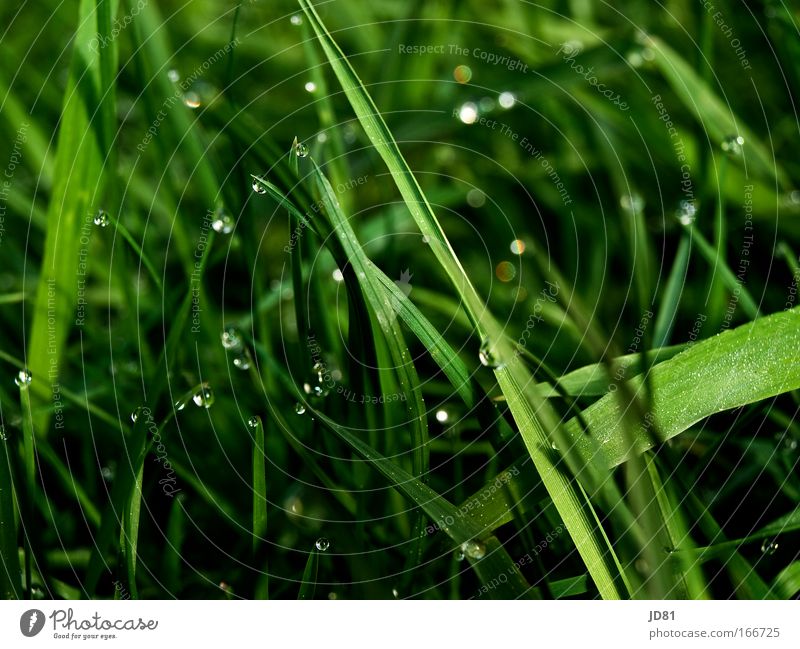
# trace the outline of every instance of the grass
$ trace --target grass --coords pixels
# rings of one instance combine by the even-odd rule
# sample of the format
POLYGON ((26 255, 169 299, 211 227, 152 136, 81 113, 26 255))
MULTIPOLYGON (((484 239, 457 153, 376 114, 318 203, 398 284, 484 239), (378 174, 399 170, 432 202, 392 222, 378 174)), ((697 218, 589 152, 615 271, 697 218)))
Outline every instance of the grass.
POLYGON ((637 1, 624 9, 636 28, 614 10, 585 3, 539 7, 505 0, 488 15, 476 3, 361 6, 303 0, 186 8, 177 3, 147 4, 120 28, 134 3, 82 0, 79 8, 59 7, 34 44, 20 37, 38 23, 32 12, 20 12, 2 45, 26 75, 0 65, 0 127, 14 148, 0 232, 0 362, 9 379, 0 385, 0 590, 6 598, 604 598, 795 598, 800 593, 798 444, 798 215, 794 86, 779 83, 773 43, 790 69, 799 52, 792 14, 765 10, 749 22, 724 1, 719 5, 747 51, 748 70, 720 29, 697 8, 673 6, 675 20, 637 1), (590 77, 625 100, 625 109, 608 99, 590 77), (11 381, 23 369, 34 378, 17 388, 11 381), (63 58, 46 38, 65 45, 63 58))

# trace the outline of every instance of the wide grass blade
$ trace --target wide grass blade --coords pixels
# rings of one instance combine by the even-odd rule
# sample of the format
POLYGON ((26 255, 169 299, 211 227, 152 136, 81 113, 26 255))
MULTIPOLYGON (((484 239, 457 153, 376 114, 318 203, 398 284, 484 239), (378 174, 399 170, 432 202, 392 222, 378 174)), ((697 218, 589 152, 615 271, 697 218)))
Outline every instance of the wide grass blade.
MULTIPOLYGON (((670 360, 658 364, 651 369, 652 403, 651 411, 655 428, 666 441, 708 416, 800 388, 800 307, 762 318, 693 345, 670 360)), ((583 411, 583 416, 612 467, 621 463, 634 454, 639 454, 653 445, 649 432, 642 427, 631 442, 623 432, 623 414, 615 394, 609 394, 583 411)), ((571 419, 566 426, 577 446, 590 456, 594 447, 584 436, 577 419, 571 419)), ((643 377, 637 376, 629 382, 633 390, 641 389, 643 377)))
MULTIPOLYGON (((26 362, 32 373, 39 378, 42 388, 57 382, 63 346, 69 332, 77 297, 81 228, 88 214, 98 209, 109 165, 115 120, 114 75, 117 48, 116 39, 111 38, 112 0, 81 0, 78 13, 78 27, 73 42, 73 50, 62 115, 59 122, 58 143, 54 174, 55 181, 47 212, 47 231, 34 308, 26 362), (91 44, 99 35, 110 40, 107 47, 92 49, 91 44)), ((42 436, 46 435, 49 413, 43 410, 37 417, 36 428, 42 436)), ((36 387, 34 405, 44 404, 51 395, 36 387)))

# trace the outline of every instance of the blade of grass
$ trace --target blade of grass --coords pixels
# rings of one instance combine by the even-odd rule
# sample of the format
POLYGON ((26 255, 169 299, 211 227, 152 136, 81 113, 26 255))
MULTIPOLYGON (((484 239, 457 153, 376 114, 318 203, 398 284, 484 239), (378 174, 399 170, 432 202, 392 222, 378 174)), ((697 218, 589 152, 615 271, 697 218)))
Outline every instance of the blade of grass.
POLYGON ((21 567, 18 550, 17 539, 17 518, 15 504, 14 482, 12 472, 12 446, 4 429, 0 426, 0 523, 0 585, 0 596, 4 599, 21 599, 23 595, 21 580, 21 567))
POLYGON ((302 580, 298 596, 298 600, 313 600, 315 595, 318 575, 319 553, 315 547, 309 553, 305 568, 303 573, 302 580))
MULTIPOLYGON (((654 366, 651 371, 653 391, 652 419, 664 441, 674 437, 705 417, 796 389, 800 386, 800 307, 761 318, 693 345, 673 358, 654 366)), ((635 453, 641 453, 653 445, 647 430, 640 429, 633 443, 627 442, 622 430, 623 413, 614 394, 609 394, 583 411, 583 416, 612 466, 618 465, 635 453)), ((576 445, 582 447, 584 453, 591 454, 592 450, 577 421, 573 418, 565 425, 576 445)), ((642 377, 638 376, 628 381, 634 391, 640 389, 642 377)))
POLYGON ((763 146, 741 119, 736 116, 729 104, 726 105, 679 54, 658 37, 649 36, 648 43, 654 54, 654 62, 683 104, 696 118, 712 139, 719 145, 731 135, 740 135, 745 141, 743 158, 747 163, 748 171, 769 180, 775 180, 785 188, 791 185, 787 175, 777 164, 771 151, 763 146))
MULTIPOLYGON (((463 269, 432 209, 377 108, 347 59, 321 21, 312 4, 306 0, 297 0, 317 35, 324 52, 367 135, 387 166, 408 208, 435 255, 456 289, 481 339, 486 341, 485 355, 501 359, 514 357, 511 345, 502 339, 502 330, 486 309, 463 269)), ((620 578, 608 557, 614 554, 589 511, 591 507, 560 470, 556 468, 553 458, 541 450, 550 446, 548 436, 536 415, 545 404, 532 404, 522 392, 534 384, 531 375, 515 362, 513 368, 496 366, 495 374, 537 469, 563 517, 577 548, 604 597, 618 598, 624 595, 617 582, 620 578)))
MULTIPOLYGON (((63 347, 77 299, 80 232, 83 221, 103 192, 108 158, 111 154, 115 115, 114 78, 113 70, 116 65, 117 40, 111 37, 111 0, 81 0, 78 15, 78 27, 73 42, 73 50, 63 109, 59 124, 59 136, 54 175, 55 183, 48 207, 47 219, 48 225, 35 302, 26 362, 34 376, 42 377, 41 386, 57 383, 58 369, 61 364, 63 347), (108 38, 110 46, 94 51, 90 44, 98 37, 108 38)), ((44 411, 37 416, 36 428, 43 437, 48 429, 49 413, 44 411)), ((37 407, 52 397, 45 390, 36 388, 35 403, 37 407)))

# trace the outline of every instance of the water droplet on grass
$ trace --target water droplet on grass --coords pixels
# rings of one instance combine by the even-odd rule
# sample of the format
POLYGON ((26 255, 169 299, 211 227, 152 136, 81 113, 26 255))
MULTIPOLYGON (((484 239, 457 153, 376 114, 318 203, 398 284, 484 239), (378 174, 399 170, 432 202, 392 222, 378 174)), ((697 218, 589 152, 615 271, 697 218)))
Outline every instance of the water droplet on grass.
POLYGON ((693 224, 696 218, 697 208, 695 202, 691 200, 681 200, 677 209, 676 216, 682 225, 687 226, 693 224))
POLYGON ((198 109, 201 105, 201 99, 199 94, 196 91, 190 90, 183 95, 183 102, 188 108, 193 109, 198 109))
POLYGON ((305 406, 300 402, 297 402, 295 406, 295 410, 296 414, 301 415, 305 414, 306 410, 305 406))
POLYGON ((248 426, 252 428, 257 428, 258 426, 258 418, 255 416, 253 416, 248 419, 248 426))
POLYGON ((496 275, 501 282, 509 282, 513 280, 516 275, 516 267, 511 262, 503 261, 496 266, 496 275))
POLYGON ((295 14, 290 17, 290 23, 294 26, 298 26, 302 25, 303 21, 303 17, 298 14, 295 14))
POLYGON ((99 210, 94 217, 93 221, 96 226, 103 227, 107 227, 110 223, 110 218, 107 212, 103 210, 99 210))
POLYGON ((457 66, 454 70, 453 75, 454 79, 460 84, 466 84, 471 80, 472 76, 472 71, 470 67, 462 64, 457 66))
POLYGON ((472 188, 467 194, 466 198, 468 205, 474 208, 478 208, 483 206, 486 201, 486 197, 484 193, 480 190, 476 188, 472 188))
POLYGON ((234 220, 224 207, 218 207, 215 212, 213 221, 212 222, 212 227, 216 233, 229 234, 233 231, 235 223, 234 220))
POLYGON ((323 552, 327 551, 330 546, 330 542, 327 538, 321 537, 315 542, 315 546, 318 551, 323 552))
POLYGON ((167 74, 169 80, 174 83, 179 81, 180 79, 180 75, 176 69, 170 69, 167 74))
POLYGON ((251 364, 247 354, 242 354, 237 356, 233 360, 233 365, 238 369, 243 371, 250 370, 251 364))
POLYGON ((623 210, 631 214, 637 214, 642 212, 644 208, 645 202, 642 196, 637 193, 633 193, 629 194, 623 194, 620 199, 620 204, 623 210))
POLYGON ((459 118, 462 123, 470 125, 475 123, 479 117, 477 104, 470 102, 466 102, 459 108, 459 118))
POLYGON ((317 88, 316 83, 312 82, 314 81, 310 81, 305 83, 304 87, 306 91, 310 93, 314 93, 315 92, 317 88))
POLYGON ((449 418, 449 413, 443 409, 439 409, 435 414, 436 420, 441 423, 447 422, 449 418))
POLYGON ((237 350, 241 348, 242 344, 242 338, 240 332, 234 326, 227 326, 222 332, 220 337, 221 337, 222 346, 227 350, 237 350))
POLYGON ((14 380, 16 385, 20 387, 27 387, 32 381, 32 375, 26 367, 18 372, 14 380))
POLYGON ((479 359, 482 365, 494 369, 498 369, 502 365, 495 352, 492 344, 488 339, 484 339, 479 349, 479 359))
POLYGON ((721 144, 722 151, 733 157, 741 155, 742 151, 742 147, 744 144, 744 138, 737 135, 730 135, 723 140, 721 144))
POLYGON ((770 556, 775 554, 779 546, 777 541, 773 540, 765 539, 762 543, 761 548, 761 552, 766 555, 770 556))
POLYGON ((305 144, 301 142, 296 142, 294 150, 295 154, 300 158, 306 158, 309 154, 309 149, 305 144))
POLYGON ((474 560, 482 559, 486 553, 486 547, 481 541, 471 540, 462 544, 460 548, 461 552, 467 557, 474 560))
POLYGON ((252 176, 252 188, 254 192, 260 195, 266 194, 267 190, 265 185, 265 181, 261 178, 257 176, 252 176))
POLYGON ((521 255, 525 252, 526 246, 525 242, 520 239, 516 239, 511 242, 510 246, 510 250, 513 254, 517 255, 521 255))
POLYGON ((215 398, 213 391, 209 385, 203 383, 193 395, 192 399, 196 406, 208 409, 213 405, 215 398))
POLYGON ((501 107, 505 109, 509 109, 513 107, 516 102, 516 98, 514 94, 508 91, 504 91, 499 95, 498 102, 501 107))

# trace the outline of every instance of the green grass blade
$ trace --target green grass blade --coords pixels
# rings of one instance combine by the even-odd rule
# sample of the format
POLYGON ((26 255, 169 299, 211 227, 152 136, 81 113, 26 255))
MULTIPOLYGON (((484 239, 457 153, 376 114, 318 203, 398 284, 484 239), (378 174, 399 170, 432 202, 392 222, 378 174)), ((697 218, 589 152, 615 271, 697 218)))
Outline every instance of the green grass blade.
POLYGON ((530 588, 505 550, 493 536, 486 534, 479 524, 466 517, 438 493, 394 463, 383 457, 349 431, 317 411, 315 414, 324 424, 411 501, 423 509, 433 521, 436 527, 446 533, 457 545, 477 541, 485 546, 485 554, 482 559, 468 556, 469 560, 482 582, 487 584, 504 572, 508 579, 491 593, 501 599, 526 597, 530 588))
POLYGON ((694 115, 711 138, 719 145, 731 135, 741 135, 745 141, 743 149, 748 171, 768 180, 776 180, 784 187, 790 186, 787 175, 774 160, 773 152, 763 146, 752 132, 699 76, 685 60, 662 40, 656 37, 649 37, 649 44, 655 54, 654 62, 684 105, 694 115))
MULTIPOLYGON (((42 387, 56 382, 62 359, 62 348, 68 334, 77 297, 79 252, 82 226, 87 215, 98 208, 97 202, 101 199, 107 159, 111 151, 111 135, 115 114, 113 67, 116 63, 116 39, 110 38, 112 0, 81 0, 78 15, 78 28, 73 41, 73 52, 62 115, 59 124, 59 136, 54 175, 55 181, 48 208, 45 247, 34 306, 27 358, 27 364, 33 374, 40 377, 42 387), (93 51, 90 43, 100 35, 110 39, 109 46, 93 51)), ((41 435, 46 435, 49 416, 44 410, 37 418, 36 427, 41 435)), ((52 395, 36 388, 35 406, 45 403, 52 395)))
POLYGON ((309 553, 305 568, 303 573, 302 580, 298 596, 298 600, 310 600, 314 599, 318 577, 319 551, 314 547, 309 553))
MULTIPOLYGON (((306 0, 298 0, 318 38, 329 61, 365 132, 387 166, 410 212, 439 262, 451 280, 479 334, 488 344, 488 353, 501 359, 514 357, 508 341, 502 341, 502 331, 486 309, 456 256, 439 222, 380 113, 347 59, 319 18, 312 4, 306 0)), ((580 553, 604 597, 613 598, 623 597, 623 591, 617 587, 619 575, 615 575, 613 563, 609 558, 613 553, 586 507, 590 507, 578 490, 556 466, 552 457, 542 450, 551 446, 548 436, 535 414, 540 409, 532 404, 522 392, 534 384, 532 377, 517 362, 513 369, 498 367, 494 372, 508 402, 526 445, 547 488, 566 523, 580 553)))
POLYGON ((264 428, 261 418, 253 415, 248 422, 248 426, 253 436, 252 467, 253 513, 252 531, 253 537, 253 550, 255 554, 266 534, 267 526, 267 515, 266 478, 265 465, 266 461, 264 428))
POLYGON ((0 585, 0 596, 4 599, 21 599, 23 595, 20 565, 17 541, 17 518, 15 504, 14 484, 12 470, 12 445, 4 429, 0 427, 0 523, 0 585))
POLYGON ((679 307, 688 268, 691 243, 688 234, 684 234, 681 239, 676 252, 672 267, 662 294, 654 328, 653 345, 656 348, 664 347, 668 345, 679 307))
MULTIPOLYGON (((652 414, 655 427, 665 441, 681 433, 697 422, 713 414, 765 399, 800 387, 800 307, 762 318, 693 345, 670 360, 660 363, 652 368, 650 377, 653 393, 652 414)), ((632 443, 623 432, 623 419, 618 400, 614 394, 609 394, 583 411, 583 415, 612 466, 622 463, 634 453, 640 453, 652 446, 650 435, 643 426, 632 443)), ((572 418, 566 427, 577 445, 590 457, 594 448, 582 433, 578 422, 572 418)), ((641 388, 642 380, 640 375, 629 382, 635 391, 641 388)))

